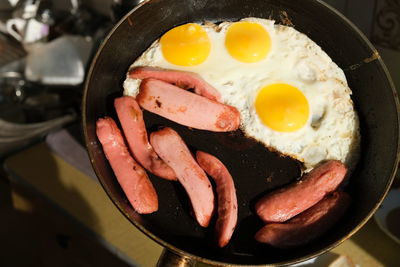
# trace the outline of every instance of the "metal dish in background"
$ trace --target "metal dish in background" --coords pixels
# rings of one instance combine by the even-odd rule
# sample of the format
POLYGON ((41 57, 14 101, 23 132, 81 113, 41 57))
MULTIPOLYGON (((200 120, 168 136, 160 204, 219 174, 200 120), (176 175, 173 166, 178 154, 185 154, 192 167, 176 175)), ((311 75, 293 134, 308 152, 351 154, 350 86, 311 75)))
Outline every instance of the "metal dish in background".
POLYGON ((399 148, 399 104, 393 84, 385 67, 376 50, 359 30, 343 16, 319 0, 292 1, 288 0, 223 0, 217 1, 195 0, 150 0, 131 11, 117 24, 104 41, 93 61, 87 77, 83 102, 83 127, 87 149, 94 169, 105 191, 128 220, 151 238, 167 249, 160 259, 160 265, 181 266, 192 264, 197 261, 219 266, 248 265, 288 265, 307 260, 328 251, 353 235, 369 220, 383 200, 392 182, 398 164, 399 148), (122 84, 129 66, 150 44, 168 30, 178 25, 190 22, 219 21, 236 21, 245 17, 272 18, 279 23, 290 24, 313 40, 344 70, 350 87, 353 91, 352 97, 360 118, 362 140, 360 161, 346 188, 353 200, 350 210, 329 232, 314 242, 291 250, 280 250, 257 242, 252 238, 262 224, 252 210, 255 199, 266 192, 296 179, 299 173, 297 163, 289 159, 280 157, 261 146, 253 143, 242 136, 191 130, 150 113, 144 112, 146 125, 151 130, 161 124, 174 127, 191 148, 204 150, 217 156, 225 163, 235 180, 239 205, 238 225, 229 246, 221 249, 213 245, 213 226, 206 229, 199 227, 191 216, 187 197, 180 185, 149 175, 159 195, 159 211, 150 215, 139 215, 130 206, 108 163, 95 132, 95 122, 99 117, 108 116, 116 118, 113 106, 113 99, 122 94, 122 84), (265 173, 277 173, 272 182, 265 183, 265 173))
POLYGON ((375 213, 374 218, 381 230, 396 242, 400 245, 400 226, 399 228, 400 222, 400 189, 392 188, 388 193, 385 199, 382 203, 379 208, 375 213))
POLYGON ((27 54, 21 44, 1 33, 0 34, 0 67, 19 59, 20 59, 26 56, 27 54))

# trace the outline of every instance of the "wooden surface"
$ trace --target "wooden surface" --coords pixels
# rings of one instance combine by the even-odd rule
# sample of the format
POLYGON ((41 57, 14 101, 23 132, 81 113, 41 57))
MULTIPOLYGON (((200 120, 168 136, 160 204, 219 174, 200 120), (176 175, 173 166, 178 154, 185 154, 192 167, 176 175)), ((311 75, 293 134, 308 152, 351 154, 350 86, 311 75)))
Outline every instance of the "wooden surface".
MULTIPOLYGON (((83 227, 74 243, 77 247, 81 246, 86 247, 90 242, 79 238, 79 236, 90 235, 82 232, 92 232, 92 242, 97 243, 96 247, 107 247, 108 255, 105 251, 103 256, 117 254, 131 263, 146 267, 154 266, 163 248, 140 232, 122 216, 108 198, 99 184, 74 168, 63 160, 49 151, 46 145, 42 143, 9 158, 5 164, 7 169, 21 179, 15 184, 26 183, 25 188, 30 188, 47 198, 56 205, 49 205, 54 209, 58 209, 58 222, 60 217, 71 215, 74 219, 69 221, 77 220, 83 227)), ((394 242, 380 230, 372 219, 357 233, 353 237, 334 249, 331 253, 348 256, 357 264, 364 267, 387 266, 397 266, 400 262, 400 245, 394 242)), ((24 208, 19 207, 21 202, 19 194, 15 194, 15 199, 11 202, 15 203, 17 210, 23 210, 30 206, 35 205, 30 199, 22 201, 24 208)), ((18 254, 29 247, 22 244, 20 239, 10 249, 14 254, 18 254)), ((61 222, 55 223, 46 216, 44 221, 38 222, 44 227, 56 227, 61 222)), ((87 254, 83 253, 77 258, 83 262, 91 260, 93 252, 87 254)), ((61 243, 72 239, 64 236, 70 236, 60 231, 61 235, 58 238, 61 243)), ((15 231, 15 236, 19 236, 20 227, 16 226, 9 231, 15 231)), ((28 238, 39 239, 35 234, 29 234, 24 232, 28 238)), ((67 229, 71 223, 66 221, 61 224, 67 229)), ((94 264, 91 266, 108 266, 99 264, 94 264)), ((59 256, 68 259, 67 254, 59 256)), ((27 228, 26 232, 31 232, 32 228, 27 228)), ((119 258, 109 256, 115 261, 119 258)), ((22 215, 27 212, 17 211, 22 215)), ((26 222, 23 215, 21 221, 26 222)), ((201 263, 196 266, 206 266, 201 263)), ((85 265, 69 265, 73 266, 87 266, 85 265)), ((29 240, 30 245, 35 241, 29 240)), ((120 266, 120 261, 116 265, 111 266, 120 266)), ((52 250, 47 251, 54 255, 52 250)), ((56 254, 59 249, 55 247, 56 254)))

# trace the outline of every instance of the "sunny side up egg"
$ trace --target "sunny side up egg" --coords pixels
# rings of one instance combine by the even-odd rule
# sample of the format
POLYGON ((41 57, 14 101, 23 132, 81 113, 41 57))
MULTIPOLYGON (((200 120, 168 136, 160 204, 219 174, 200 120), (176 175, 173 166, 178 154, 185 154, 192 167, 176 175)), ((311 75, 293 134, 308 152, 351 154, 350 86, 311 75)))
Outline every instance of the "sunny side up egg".
MULTIPOLYGON (((241 129, 246 135, 259 141, 271 149, 299 160, 304 163, 307 171, 323 160, 334 159, 341 160, 352 170, 359 157, 360 134, 358 118, 350 97, 351 93, 343 72, 320 47, 305 35, 290 27, 276 24, 271 20, 255 18, 247 18, 237 22, 224 22, 218 25, 207 23, 203 25, 192 23, 179 26, 170 30, 152 44, 131 66, 148 66, 195 72, 220 92, 224 103, 234 106, 239 110, 241 117, 241 129)), ((127 78, 124 83, 124 94, 134 96, 138 93, 140 80, 127 78)))

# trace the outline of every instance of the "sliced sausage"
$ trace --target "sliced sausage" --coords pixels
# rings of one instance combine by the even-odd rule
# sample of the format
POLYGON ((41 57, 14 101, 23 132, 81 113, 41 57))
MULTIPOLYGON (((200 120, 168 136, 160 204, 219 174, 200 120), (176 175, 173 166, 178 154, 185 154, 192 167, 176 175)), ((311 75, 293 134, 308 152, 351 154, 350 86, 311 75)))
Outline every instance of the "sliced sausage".
POLYGON ((314 240, 322 235, 334 225, 343 215, 349 206, 350 202, 350 198, 349 195, 343 192, 334 192, 333 194, 329 195, 309 209, 298 215, 285 223, 277 223, 267 224, 256 233, 255 238, 258 242, 267 243, 278 248, 287 248, 302 245, 314 240))
POLYGON ((114 105, 120 122, 125 136, 131 152, 136 160, 145 168, 152 173, 160 177, 170 180, 176 180, 175 174, 171 168, 157 155, 148 141, 148 138, 143 117, 142 111, 135 99, 130 96, 125 96, 114 99, 114 105))
POLYGON ((165 128, 150 134, 150 141, 155 151, 174 171, 178 180, 183 186, 189 197, 197 220, 200 225, 204 227, 208 227, 214 208, 214 196, 211 184, 203 170, 199 166, 193 157, 186 145, 177 132, 170 128, 165 128))
POLYGON ((142 108, 183 125, 198 129, 219 132, 223 132, 232 131, 238 129, 240 121, 240 115, 237 109, 231 106, 216 102, 177 87, 168 83, 154 79, 146 79, 141 82, 139 93, 136 98, 139 104, 142 108))
POLYGON ((212 86, 205 81, 196 73, 183 71, 171 70, 155 67, 136 67, 129 71, 128 77, 136 79, 143 79, 152 78, 173 84, 184 89, 194 89, 195 93, 215 101, 221 102, 221 96, 219 92, 212 86))
POLYGON ((283 222, 293 217, 314 205, 319 201, 327 194, 335 190, 343 180, 346 174, 347 170, 342 162, 335 160, 331 160, 315 168, 310 172, 306 174, 297 182, 266 195, 255 204, 256 211, 260 218, 266 222, 283 222))
POLYGON ((145 171, 131 156, 126 146, 122 135, 114 120, 111 118, 107 117, 98 119, 96 123, 96 134, 102 145, 105 154, 111 166, 118 181, 132 206, 138 213, 143 214, 151 213, 158 210, 158 198, 155 190, 145 171))
POLYGON ((227 245, 233 233, 237 223, 238 210, 236 192, 233 179, 228 170, 220 160, 209 154, 201 151, 197 151, 196 158, 201 168, 213 178, 216 184, 216 189, 218 197, 218 218, 216 222, 216 232, 218 240, 218 244, 221 248, 227 245))

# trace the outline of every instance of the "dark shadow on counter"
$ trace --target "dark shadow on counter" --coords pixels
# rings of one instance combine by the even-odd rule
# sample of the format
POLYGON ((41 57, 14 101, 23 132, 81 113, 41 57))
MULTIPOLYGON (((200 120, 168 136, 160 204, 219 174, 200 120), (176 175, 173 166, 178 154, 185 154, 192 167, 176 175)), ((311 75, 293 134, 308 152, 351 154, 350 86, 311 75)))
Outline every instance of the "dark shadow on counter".
POLYGON ((60 171, 54 159, 46 149, 46 145, 42 143, 34 146, 13 156, 6 162, 7 172, 2 170, 0 182, 0 240, 2 240, 0 247, 1 254, 0 261, 0 266, 28 266, 37 267, 58 266, 62 267, 71 266, 111 266, 124 267, 129 266, 105 248, 99 241, 93 232, 71 215, 71 211, 84 217, 90 228, 101 230, 98 220, 85 199, 77 189, 60 180, 60 171), (61 207, 61 203, 68 203, 69 211, 61 207))

